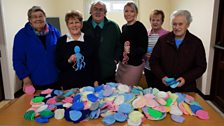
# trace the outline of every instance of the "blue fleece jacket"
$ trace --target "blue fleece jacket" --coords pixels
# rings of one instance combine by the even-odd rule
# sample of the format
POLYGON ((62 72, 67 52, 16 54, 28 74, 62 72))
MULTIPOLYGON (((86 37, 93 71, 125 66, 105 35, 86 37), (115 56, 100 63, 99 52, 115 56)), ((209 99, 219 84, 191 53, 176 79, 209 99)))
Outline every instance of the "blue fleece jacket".
POLYGON ((29 23, 26 23, 25 27, 18 31, 19 32, 15 35, 13 49, 13 66, 15 71, 17 75, 21 80, 29 76, 31 79, 34 85, 39 86, 43 86, 56 82, 58 78, 58 70, 56 66, 55 59, 55 52, 56 48, 57 38, 60 37, 60 32, 55 28, 52 25, 48 24, 49 28, 49 33, 47 33, 46 38, 46 48, 44 48, 44 46, 41 41, 35 33, 33 29, 29 23))

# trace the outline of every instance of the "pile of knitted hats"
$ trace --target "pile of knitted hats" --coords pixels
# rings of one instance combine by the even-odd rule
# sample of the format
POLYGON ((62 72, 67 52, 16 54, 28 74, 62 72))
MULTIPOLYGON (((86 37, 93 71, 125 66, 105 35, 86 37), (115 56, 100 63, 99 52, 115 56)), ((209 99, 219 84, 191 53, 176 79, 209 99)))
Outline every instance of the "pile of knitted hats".
POLYGON ((204 110, 202 108, 199 103, 194 100, 194 98, 189 95, 184 94, 180 93, 175 93, 160 91, 155 88, 151 88, 143 89, 137 86, 131 87, 118 83, 108 83, 95 87, 88 86, 78 89, 76 88, 64 91, 60 90, 56 90, 50 89, 44 90, 37 96, 33 97, 30 103, 31 107, 25 112, 24 117, 27 120, 34 120, 39 123, 47 123, 50 118, 54 118, 58 120, 63 119, 74 123, 78 123, 85 120, 98 119, 96 118, 103 117, 102 122, 106 125, 111 125, 117 122, 123 122, 127 121, 129 125, 133 125, 137 126, 141 124, 143 120, 147 119, 152 120, 163 120, 169 112, 172 120, 179 123, 183 123, 185 119, 182 115, 189 115, 198 117, 200 119, 209 119, 208 113, 204 110))

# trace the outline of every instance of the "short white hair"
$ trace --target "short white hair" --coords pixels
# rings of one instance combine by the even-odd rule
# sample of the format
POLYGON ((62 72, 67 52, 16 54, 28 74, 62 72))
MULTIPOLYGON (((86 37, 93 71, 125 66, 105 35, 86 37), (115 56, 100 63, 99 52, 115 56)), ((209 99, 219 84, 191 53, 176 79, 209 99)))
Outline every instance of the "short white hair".
POLYGON ((172 24, 172 20, 176 17, 178 16, 182 16, 186 17, 187 24, 190 25, 191 21, 192 23, 192 18, 191 13, 187 10, 177 10, 173 12, 170 17, 171 21, 171 25, 172 24))
POLYGON ((105 3, 101 1, 95 1, 91 4, 90 11, 90 15, 91 13, 93 10, 92 11, 93 7, 97 4, 99 4, 103 5, 104 9, 104 13, 106 14, 107 12, 107 8, 105 3))

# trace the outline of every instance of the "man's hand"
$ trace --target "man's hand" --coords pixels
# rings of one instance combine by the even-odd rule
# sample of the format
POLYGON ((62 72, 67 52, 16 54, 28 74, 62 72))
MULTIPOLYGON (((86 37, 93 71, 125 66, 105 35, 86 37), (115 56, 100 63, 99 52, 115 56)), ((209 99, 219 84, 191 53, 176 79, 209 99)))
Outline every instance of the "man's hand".
POLYGON ((99 82, 98 81, 94 81, 94 87, 95 87, 99 86, 99 82))

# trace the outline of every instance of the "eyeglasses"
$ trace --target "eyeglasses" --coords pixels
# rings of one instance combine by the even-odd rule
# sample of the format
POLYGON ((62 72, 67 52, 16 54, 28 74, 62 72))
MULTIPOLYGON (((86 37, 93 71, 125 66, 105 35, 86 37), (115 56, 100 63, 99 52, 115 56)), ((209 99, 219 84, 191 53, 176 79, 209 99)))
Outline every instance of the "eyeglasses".
POLYGON ((32 18, 31 19, 35 20, 38 19, 43 19, 44 17, 44 15, 40 15, 36 16, 38 15, 34 15, 30 17, 32 18))
POLYGON ((94 7, 93 9, 93 13, 94 12, 102 13, 106 11, 105 10, 104 8, 98 8, 94 7))

